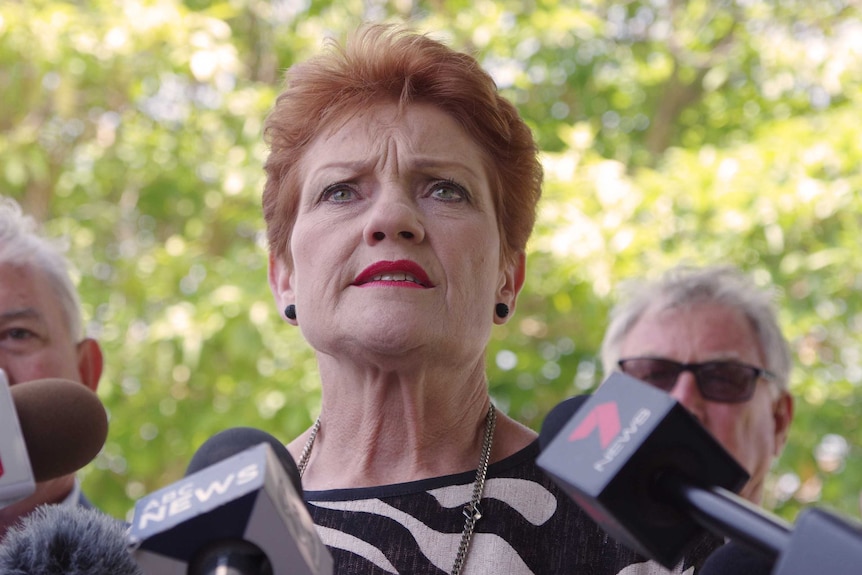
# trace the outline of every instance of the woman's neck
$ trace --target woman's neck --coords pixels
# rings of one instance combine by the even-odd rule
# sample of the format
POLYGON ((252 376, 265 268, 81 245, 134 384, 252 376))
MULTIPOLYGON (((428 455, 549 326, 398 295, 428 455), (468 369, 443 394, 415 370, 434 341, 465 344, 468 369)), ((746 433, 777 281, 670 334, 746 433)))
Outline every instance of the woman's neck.
MULTIPOLYGON (((484 373, 484 363, 465 370, 453 370, 446 366, 436 366, 411 373, 390 371, 350 369, 321 360, 321 377, 323 384, 323 399, 320 429, 315 439, 303 482, 305 488, 315 490, 391 484, 472 470, 476 468, 481 449, 486 414, 490 405, 484 373)), ((310 435, 307 431, 288 446, 297 461, 310 435)))

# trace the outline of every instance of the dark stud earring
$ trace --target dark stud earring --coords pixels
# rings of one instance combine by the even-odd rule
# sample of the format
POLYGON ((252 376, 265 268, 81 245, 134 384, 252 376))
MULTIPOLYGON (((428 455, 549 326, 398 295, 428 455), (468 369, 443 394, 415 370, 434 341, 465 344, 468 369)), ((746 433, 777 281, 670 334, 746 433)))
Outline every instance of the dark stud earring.
POLYGON ((284 314, 289 320, 296 320, 297 315, 296 312, 296 307, 294 304, 290 304, 285 307, 284 314))
POLYGON ((498 317, 502 319, 508 316, 510 310, 507 304, 501 303, 497 303, 495 307, 495 312, 498 317))

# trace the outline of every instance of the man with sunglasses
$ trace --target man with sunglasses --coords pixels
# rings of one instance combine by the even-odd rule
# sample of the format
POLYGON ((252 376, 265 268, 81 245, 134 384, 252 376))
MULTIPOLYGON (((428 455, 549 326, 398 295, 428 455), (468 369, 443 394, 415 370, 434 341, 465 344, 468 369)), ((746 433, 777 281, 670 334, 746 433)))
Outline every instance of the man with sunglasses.
POLYGON ((611 321, 602 344, 601 355, 605 373, 618 370, 666 391, 688 409, 748 471, 752 477, 739 494, 757 504, 761 503, 765 478, 773 460, 783 449, 793 415, 793 399, 787 389, 791 364, 789 345, 780 330, 769 292, 759 288, 737 269, 728 265, 702 268, 674 268, 657 281, 632 283, 611 314, 611 321))

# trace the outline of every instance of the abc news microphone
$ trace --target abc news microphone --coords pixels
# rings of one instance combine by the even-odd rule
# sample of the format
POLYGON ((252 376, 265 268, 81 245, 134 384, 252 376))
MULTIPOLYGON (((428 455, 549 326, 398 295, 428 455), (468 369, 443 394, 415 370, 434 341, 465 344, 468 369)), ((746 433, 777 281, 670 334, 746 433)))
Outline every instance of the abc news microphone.
POLYGON ((19 383, 10 387, 5 371, 0 370, 0 509, 34 494, 36 483, 68 475, 81 469, 96 457, 107 437, 108 425, 106 412, 97 395, 81 383, 60 379, 44 379, 19 383))
POLYGON ((833 514, 817 509, 803 511, 794 528, 734 494, 748 479, 747 473, 688 411, 667 394, 626 375, 615 372, 587 399, 573 398, 551 411, 539 437, 542 450, 537 462, 600 526, 623 544, 671 569, 679 561, 689 544, 707 530, 730 539, 739 544, 718 550, 698 573, 738 573, 741 565, 769 566, 775 560, 774 575, 798 575, 822 572, 832 575, 858 574, 862 563, 862 532, 859 525, 852 524, 833 514), (756 561, 738 561, 741 553, 755 553, 756 561))
POLYGON ((142 498, 136 504, 129 535, 135 559, 145 575, 201 575, 205 574, 260 575, 332 575, 332 558, 319 537, 302 498, 298 470, 285 446, 265 432, 249 428, 233 428, 217 434, 204 443, 192 459, 184 479, 142 498))

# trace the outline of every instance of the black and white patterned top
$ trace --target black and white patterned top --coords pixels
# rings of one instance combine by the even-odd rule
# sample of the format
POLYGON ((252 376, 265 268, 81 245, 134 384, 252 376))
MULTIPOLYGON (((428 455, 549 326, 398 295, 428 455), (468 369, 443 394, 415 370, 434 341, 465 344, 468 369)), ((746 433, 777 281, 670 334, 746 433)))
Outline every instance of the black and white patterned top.
MULTIPOLYGON (((481 505, 482 517, 477 524, 463 573, 467 575, 546 575, 569 574, 600 575, 648 575, 671 572, 629 550, 608 536, 534 464, 540 450, 537 441, 519 452, 490 466, 481 505)), ((444 575, 450 572, 458 548, 465 519, 462 510, 471 498, 476 471, 381 487, 304 492, 322 539, 333 555, 336 575, 444 575)), ((673 572, 690 575, 722 541, 710 536, 697 543, 673 572)))

